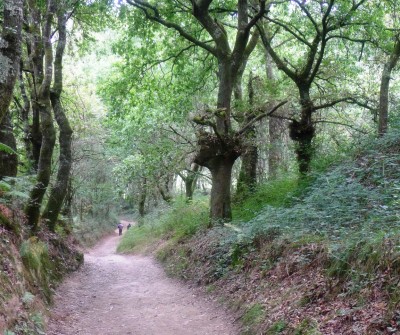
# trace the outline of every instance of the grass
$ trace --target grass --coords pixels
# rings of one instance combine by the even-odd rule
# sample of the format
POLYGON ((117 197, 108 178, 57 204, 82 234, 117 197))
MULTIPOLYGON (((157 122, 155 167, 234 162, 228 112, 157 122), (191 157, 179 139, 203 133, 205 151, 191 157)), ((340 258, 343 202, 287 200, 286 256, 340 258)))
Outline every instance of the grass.
POLYGON ((264 308, 261 304, 257 303, 250 306, 243 315, 242 318, 242 322, 245 328, 243 332, 242 333, 243 335, 248 334, 248 335, 253 334, 252 328, 253 329, 258 326, 260 322, 262 322, 265 316, 265 310, 264 308))
POLYGON ((177 199, 173 205, 156 214, 145 217, 142 224, 131 228, 123 237, 117 248, 118 252, 128 252, 142 250, 149 245, 151 245, 160 240, 170 240, 172 244, 177 243, 182 240, 195 234, 198 230, 206 228, 208 224, 208 213, 209 215, 208 199, 204 197, 193 200, 189 205, 182 199, 177 199))
POLYGON ((290 196, 298 192, 300 186, 297 177, 291 176, 292 177, 283 178, 278 180, 270 181, 260 186, 248 197, 240 203, 234 204, 233 209, 233 216, 235 220, 247 221, 253 218, 267 205, 274 207, 283 207, 287 206, 290 196))

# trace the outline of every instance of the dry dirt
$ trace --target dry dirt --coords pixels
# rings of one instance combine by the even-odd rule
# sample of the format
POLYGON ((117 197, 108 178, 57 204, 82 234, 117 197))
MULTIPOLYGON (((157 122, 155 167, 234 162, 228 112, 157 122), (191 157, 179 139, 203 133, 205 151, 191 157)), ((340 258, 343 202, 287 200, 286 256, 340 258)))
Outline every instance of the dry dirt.
POLYGON ((124 334, 145 335, 234 335, 239 333, 233 322, 233 317, 226 314, 218 304, 194 289, 189 288, 178 281, 168 278, 154 259, 150 257, 138 255, 121 255, 116 253, 116 247, 120 237, 116 235, 107 238, 85 255, 85 264, 81 269, 66 279, 56 292, 54 305, 51 311, 47 335, 120 335, 124 334))

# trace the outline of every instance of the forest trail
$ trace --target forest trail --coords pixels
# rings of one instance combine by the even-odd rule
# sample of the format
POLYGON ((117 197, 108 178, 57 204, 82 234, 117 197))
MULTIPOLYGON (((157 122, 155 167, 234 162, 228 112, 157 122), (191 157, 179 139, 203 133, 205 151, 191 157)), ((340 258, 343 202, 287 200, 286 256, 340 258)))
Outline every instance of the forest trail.
POLYGON ((225 314, 217 304, 179 282, 167 277, 162 269, 152 257, 137 255, 122 255, 116 254, 116 247, 120 238, 115 231, 115 236, 107 237, 85 255, 85 263, 81 269, 72 275, 57 289, 47 332, 48 335, 120 335, 124 334, 143 335, 231 335, 240 333, 233 325, 233 319, 225 314))

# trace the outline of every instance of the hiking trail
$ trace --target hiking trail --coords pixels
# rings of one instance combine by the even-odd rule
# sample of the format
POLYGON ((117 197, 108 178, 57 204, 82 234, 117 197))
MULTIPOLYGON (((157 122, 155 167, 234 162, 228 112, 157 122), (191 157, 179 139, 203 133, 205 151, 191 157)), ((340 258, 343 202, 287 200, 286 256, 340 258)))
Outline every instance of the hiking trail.
MULTIPOLYGON (((47 335, 120 335, 124 334, 141 335, 234 335, 239 333, 234 324, 233 317, 227 315, 217 303, 210 298, 176 280, 167 277, 159 264, 151 257, 140 255, 121 255, 116 253, 116 247, 120 238, 115 231, 115 235, 102 240, 98 245, 85 254, 85 262, 82 268, 65 279, 56 292, 47 331, 47 335)), ((129 222, 120 220, 126 226, 129 222)))

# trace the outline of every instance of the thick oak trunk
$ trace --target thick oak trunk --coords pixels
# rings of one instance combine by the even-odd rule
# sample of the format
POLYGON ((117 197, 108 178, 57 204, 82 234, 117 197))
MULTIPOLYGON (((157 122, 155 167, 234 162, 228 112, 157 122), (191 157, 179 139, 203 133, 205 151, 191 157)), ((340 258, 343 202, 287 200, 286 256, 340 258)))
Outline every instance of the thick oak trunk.
POLYGON ((229 221, 232 219, 231 204, 231 177, 234 160, 229 158, 227 159, 221 159, 214 163, 214 167, 210 168, 210 170, 212 177, 212 184, 210 208, 210 219, 218 223, 219 220, 225 221, 229 221))
POLYGON ((306 175, 310 170, 310 166, 314 151, 313 144, 312 142, 315 135, 315 129, 312 120, 312 115, 314 111, 314 106, 309 94, 309 88, 301 89, 300 87, 300 92, 301 116, 300 121, 292 121, 289 126, 290 133, 289 134, 292 140, 296 142, 295 150, 300 174, 302 176, 306 175))
POLYGON ((232 168, 235 161, 240 155, 242 150, 240 140, 236 138, 227 136, 222 139, 212 134, 206 133, 199 136, 198 144, 199 150, 195 159, 195 163, 208 168, 212 175, 212 184, 210 204, 210 217, 212 221, 228 221, 232 219, 231 206, 231 180, 232 168))

